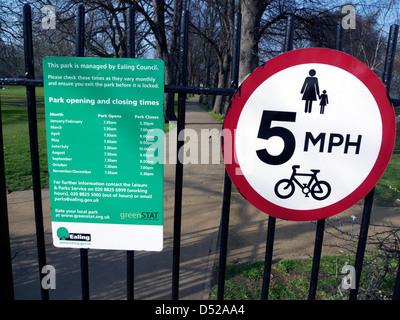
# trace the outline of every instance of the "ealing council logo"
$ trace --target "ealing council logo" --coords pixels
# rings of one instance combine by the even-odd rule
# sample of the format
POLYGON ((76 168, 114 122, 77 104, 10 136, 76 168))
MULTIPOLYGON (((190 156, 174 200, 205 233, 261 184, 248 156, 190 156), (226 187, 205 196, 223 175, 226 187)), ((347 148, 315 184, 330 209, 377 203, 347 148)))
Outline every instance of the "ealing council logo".
POLYGON ((81 241, 90 242, 91 240, 91 234, 83 233, 70 233, 65 227, 61 227, 57 229, 57 235, 60 240, 73 241, 81 241))

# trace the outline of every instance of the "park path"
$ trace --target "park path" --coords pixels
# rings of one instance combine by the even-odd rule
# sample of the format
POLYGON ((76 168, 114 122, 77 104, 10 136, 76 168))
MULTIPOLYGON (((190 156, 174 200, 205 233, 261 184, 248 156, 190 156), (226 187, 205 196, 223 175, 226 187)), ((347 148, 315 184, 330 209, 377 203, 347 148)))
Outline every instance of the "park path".
MULTIPOLYGON (((180 278, 179 299, 207 299, 218 237, 224 168, 221 158, 217 164, 202 164, 190 163, 184 165, 180 278)), ((175 150, 169 146, 169 141, 176 143, 176 126, 165 135, 167 160, 164 169, 164 249, 160 252, 135 252, 135 280, 134 293, 135 299, 171 299, 172 275, 172 256, 175 174, 175 150)), ((15 293, 16 299, 40 299, 40 292, 39 288, 35 229, 32 191, 15 192, 8 195, 8 206, 12 246, 15 293)), ((47 262, 56 268, 57 283, 56 289, 50 291, 50 299, 81 299, 79 249, 59 249, 52 246, 51 232, 49 190, 42 190, 47 262)), ((126 299, 126 253, 122 251, 102 250, 89 250, 89 282, 91 299, 126 299)), ((221 125, 200 107, 197 96, 186 102, 186 127, 192 136, 196 132, 198 137, 201 137, 201 129, 212 129, 221 130, 221 125)), ((208 135, 203 143, 205 147, 214 142, 220 139, 210 139, 208 135)), ((189 157, 195 163, 195 158, 189 157)))

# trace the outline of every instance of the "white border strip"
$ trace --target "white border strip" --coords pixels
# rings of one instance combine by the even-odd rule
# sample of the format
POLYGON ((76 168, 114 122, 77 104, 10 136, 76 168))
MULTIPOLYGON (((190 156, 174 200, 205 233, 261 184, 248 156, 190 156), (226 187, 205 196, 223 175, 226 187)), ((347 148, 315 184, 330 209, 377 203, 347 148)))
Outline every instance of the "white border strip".
POLYGON ((160 251, 163 249, 163 226, 132 225, 118 224, 87 223, 61 222, 52 222, 53 243, 55 247, 72 248, 83 248, 121 250, 131 250, 160 251), (69 233, 80 234, 90 234, 92 240, 88 241, 80 241, 60 240, 57 235, 57 230, 61 227, 66 228, 69 233))

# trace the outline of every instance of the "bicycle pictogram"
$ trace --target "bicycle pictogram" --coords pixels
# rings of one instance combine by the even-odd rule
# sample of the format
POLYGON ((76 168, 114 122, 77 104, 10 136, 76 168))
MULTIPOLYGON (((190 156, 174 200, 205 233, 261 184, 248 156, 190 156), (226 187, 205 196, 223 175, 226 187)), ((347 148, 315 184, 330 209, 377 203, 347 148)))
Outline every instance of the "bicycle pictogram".
POLYGON ((294 193, 296 184, 300 187, 305 197, 309 197, 309 193, 316 200, 320 201, 326 199, 330 195, 331 191, 331 187, 329 183, 322 180, 318 180, 317 174, 321 171, 317 169, 313 169, 309 170, 313 173, 298 173, 297 171, 300 167, 300 165, 294 165, 292 168, 292 174, 289 179, 285 179, 279 180, 276 184, 274 189, 275 193, 279 198, 284 199, 290 198, 294 193), (308 183, 302 183, 295 177, 310 177, 308 183))

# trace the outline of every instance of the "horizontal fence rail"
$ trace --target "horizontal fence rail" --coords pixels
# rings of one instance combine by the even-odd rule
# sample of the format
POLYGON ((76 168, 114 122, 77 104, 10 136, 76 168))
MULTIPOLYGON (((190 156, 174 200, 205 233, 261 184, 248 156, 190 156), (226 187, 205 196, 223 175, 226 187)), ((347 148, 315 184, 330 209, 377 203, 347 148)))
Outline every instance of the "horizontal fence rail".
MULTIPOLYGON (((173 93, 196 94, 205 95, 214 95, 231 96, 235 93, 236 89, 232 88, 224 88, 202 87, 191 86, 177 85, 165 85, 164 90, 167 94, 168 92, 173 93)), ((14 78, 0 78, 0 84, 8 86, 26 86, 43 87, 43 79, 36 79, 14 78)), ((400 99, 392 99, 398 102, 400 106, 400 99)))
MULTIPOLYGON (((46 264, 46 253, 44 240, 43 219, 39 167, 35 87, 43 87, 43 79, 35 79, 33 58, 31 7, 25 4, 23 13, 24 19, 25 78, 0 78, 0 84, 10 86, 25 86, 29 119, 29 130, 36 230, 36 242, 38 251, 39 273, 39 286, 43 277, 41 270, 46 264)), ((179 59, 179 85, 167 84, 164 89, 165 93, 178 93, 178 132, 185 129, 186 94, 233 96, 238 88, 238 78, 240 47, 241 21, 241 13, 235 13, 232 50, 231 79, 232 88, 220 88, 188 86, 186 69, 187 65, 189 24, 189 13, 183 10, 181 21, 179 59)), ((7 204, 1 116, 0 111, 0 251, 2 276, 0 297, 4 299, 14 299, 13 282, 8 224, 7 204)), ((179 299, 179 281, 181 234, 182 202, 183 176, 184 165, 177 159, 175 173, 175 194, 174 217, 172 284, 171 296, 173 300, 179 299)), ((220 238, 217 299, 223 300, 225 286, 231 191, 232 182, 225 170, 220 227, 220 238)), ((355 265, 356 273, 356 288, 351 290, 350 299, 357 299, 358 290, 370 220, 374 195, 374 188, 365 198, 362 222, 360 231, 355 265)), ((263 279, 261 295, 262 300, 268 299, 272 266, 275 229, 278 222, 276 218, 269 216, 266 234, 266 244, 263 279)), ((308 298, 314 301, 316 294, 325 226, 325 219, 317 221, 316 230, 314 252, 308 298)), ((391 26, 388 42, 388 47, 384 72, 382 79, 389 93, 398 35, 398 26, 391 26)), ((89 299, 89 264, 88 249, 80 249, 81 281, 82 299, 89 299)), ((83 4, 78 6, 76 22, 76 56, 80 57, 84 56, 84 20, 85 12, 83 4)), ((127 299, 131 301, 134 297, 134 251, 126 251, 127 299)), ((128 58, 135 58, 135 11, 129 7, 128 17, 128 46, 127 54, 128 58)), ((284 48, 284 52, 293 50, 293 37, 295 25, 295 20, 293 16, 288 16, 284 48)), ((399 267, 392 299, 400 300, 400 269, 399 267)), ((342 29, 338 23, 336 38, 336 50, 342 51, 342 29)), ((42 299, 49 300, 48 290, 40 286, 42 299)), ((400 99, 389 99, 394 106, 400 106, 400 99)), ((177 139, 177 151, 182 145, 184 141, 177 139)))
MULTIPOLYGON (((170 85, 165 85, 164 90, 167 94, 168 92, 173 93, 197 94, 206 95, 212 95, 233 96, 236 90, 235 88, 225 88, 203 87, 190 86, 170 85)), ((43 79, 36 79, 14 78, 0 78, 0 85, 15 86, 28 86, 43 87, 43 79)), ((389 99, 394 106, 400 106, 400 99, 393 98, 389 97, 389 99)))

